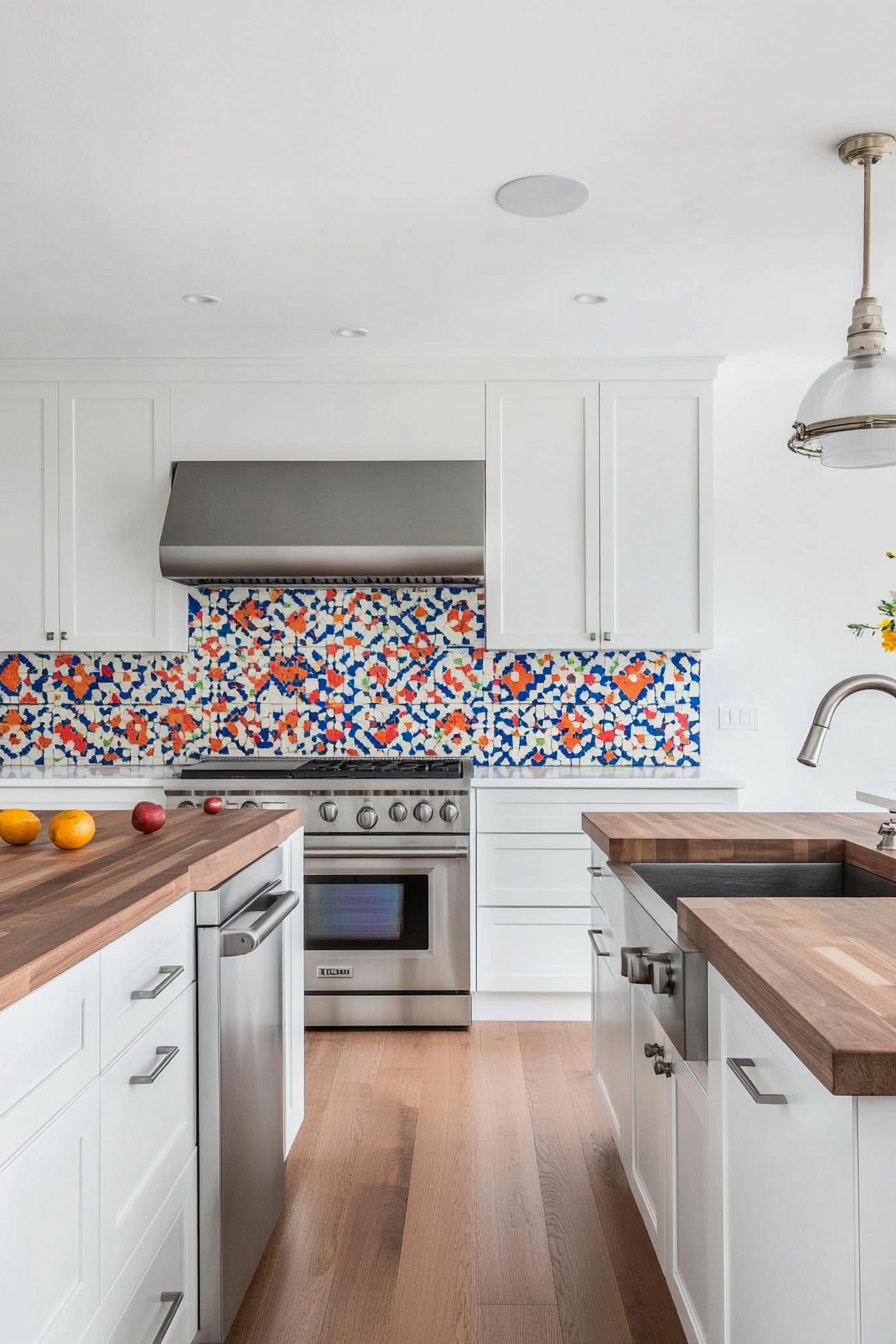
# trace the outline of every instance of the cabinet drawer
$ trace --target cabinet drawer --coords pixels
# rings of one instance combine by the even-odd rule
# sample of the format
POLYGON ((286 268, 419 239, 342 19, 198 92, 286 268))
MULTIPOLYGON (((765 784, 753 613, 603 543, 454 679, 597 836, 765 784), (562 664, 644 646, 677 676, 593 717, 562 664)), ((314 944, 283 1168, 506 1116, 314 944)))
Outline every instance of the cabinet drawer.
POLYGON ((0 1336, 5 1344, 70 1344, 84 1336, 99 1305, 99 1146, 98 1085, 96 1081, 0 1170, 0 1336))
POLYGON ((569 906, 587 907, 590 903, 589 847, 584 836, 564 835, 546 836, 521 834, 517 835, 479 835, 477 845, 477 902, 479 906, 569 906))
POLYGON ((99 957, 95 954, 0 1012, 0 1163, 9 1157, 99 1073, 99 957))
POLYGON ((195 978, 195 932, 194 897, 190 893, 100 951, 102 1028, 101 1055, 103 1068, 165 1011, 195 978))
POLYGON ((590 988, 590 943, 587 932, 590 922, 590 910, 524 907, 481 909, 478 914, 478 990, 488 992, 587 992, 590 988))
POLYGON ((191 1344, 198 1327, 198 1227, 197 1164, 195 1151, 179 1178, 104 1302, 102 1311, 104 1344, 154 1344, 167 1321, 169 1326, 162 1337, 163 1344, 191 1344))
POLYGON ((101 1117, 103 1152, 101 1188, 102 1239, 102 1284, 105 1292, 118 1274, 184 1166, 196 1142, 196 1111, 195 988, 191 987, 106 1070, 101 1079, 101 1117), (144 1084, 132 1082, 133 1077, 147 1077, 155 1070, 155 1082, 144 1084), (177 1048, 171 1056, 158 1053, 160 1048, 177 1048))
POLYGON ((708 786, 677 789, 661 782, 651 785, 646 778, 643 786, 632 787, 579 789, 556 785, 544 788, 517 787, 508 789, 484 787, 476 788, 477 833, 578 834, 586 848, 589 842, 582 830, 582 812, 731 810, 737 808, 737 789, 708 786))

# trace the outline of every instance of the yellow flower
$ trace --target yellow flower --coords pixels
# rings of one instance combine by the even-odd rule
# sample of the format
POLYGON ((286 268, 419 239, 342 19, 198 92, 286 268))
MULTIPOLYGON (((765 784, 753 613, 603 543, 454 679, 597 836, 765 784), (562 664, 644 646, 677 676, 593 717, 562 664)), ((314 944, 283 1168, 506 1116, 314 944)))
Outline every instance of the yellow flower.
POLYGON ((896 652, 896 628, 894 628, 894 622, 892 621, 884 621, 880 623, 882 643, 885 651, 892 652, 896 652))

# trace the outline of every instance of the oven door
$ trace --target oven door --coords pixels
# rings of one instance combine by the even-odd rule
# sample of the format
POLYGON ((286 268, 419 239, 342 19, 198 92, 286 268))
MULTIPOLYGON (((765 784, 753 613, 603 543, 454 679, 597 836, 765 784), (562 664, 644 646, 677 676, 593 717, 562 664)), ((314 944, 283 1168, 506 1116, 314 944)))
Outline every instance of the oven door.
POLYGON ((395 839, 385 836, 341 839, 306 837, 304 891, 305 925, 305 981, 307 993, 421 993, 470 992, 470 894, 468 837, 448 836, 430 842, 424 837, 411 837, 397 845, 395 839))

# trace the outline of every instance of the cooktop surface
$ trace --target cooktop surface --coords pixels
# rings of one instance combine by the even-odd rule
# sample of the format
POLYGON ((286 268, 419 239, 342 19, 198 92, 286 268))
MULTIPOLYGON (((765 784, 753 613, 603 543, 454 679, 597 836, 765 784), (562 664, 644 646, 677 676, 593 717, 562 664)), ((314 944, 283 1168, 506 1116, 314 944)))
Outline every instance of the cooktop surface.
POLYGON ((408 757, 404 758, 298 757, 286 758, 228 757, 214 756, 186 765, 180 770, 180 778, 187 780, 211 779, 224 780, 292 780, 368 779, 372 778, 394 780, 425 779, 447 780, 464 778, 464 761, 459 758, 408 757))

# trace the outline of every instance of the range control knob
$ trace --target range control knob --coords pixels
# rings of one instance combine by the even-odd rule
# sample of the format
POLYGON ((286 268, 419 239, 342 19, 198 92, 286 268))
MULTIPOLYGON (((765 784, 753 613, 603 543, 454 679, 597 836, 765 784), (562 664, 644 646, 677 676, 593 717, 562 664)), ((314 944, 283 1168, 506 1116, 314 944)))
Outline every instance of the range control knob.
POLYGON ((184 800, 177 805, 178 809, 183 809, 188 808, 195 809, 197 805, 194 801, 188 800, 184 800))
POLYGON ((389 815, 392 820, 396 822, 402 822, 408 817, 407 808, 403 803, 396 801, 389 807, 389 815))
POLYGON ((257 801, 251 800, 245 800, 241 805, 241 809, 258 809, 259 805, 257 801))
POLYGON ((675 984, 669 957, 666 954, 647 957, 649 968, 649 980, 654 994, 661 995, 673 995, 675 984))
POLYGON ((459 818, 459 808, 452 802, 446 801, 443 805, 440 811, 440 818, 447 823, 453 823, 459 818))
POLYGON ((414 806, 414 817, 419 821, 425 823, 429 822, 433 816, 433 809, 429 802, 423 801, 414 806))
POLYGON ((337 819, 338 813, 338 806, 333 802, 325 802, 319 806, 319 815, 321 819, 328 823, 332 823, 337 819))
POLYGON ((372 830, 376 825, 378 821, 378 816, 373 807, 365 806, 358 811, 356 819, 359 826, 365 830, 372 830))

